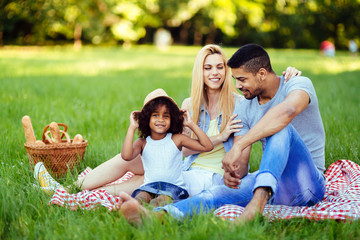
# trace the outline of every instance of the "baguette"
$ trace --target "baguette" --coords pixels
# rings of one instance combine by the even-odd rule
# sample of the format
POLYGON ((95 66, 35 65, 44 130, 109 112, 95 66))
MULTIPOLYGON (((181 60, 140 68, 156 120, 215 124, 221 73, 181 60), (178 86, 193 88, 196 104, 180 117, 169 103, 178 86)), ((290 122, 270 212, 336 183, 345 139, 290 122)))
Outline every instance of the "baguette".
POLYGON ((58 124, 56 122, 52 122, 51 124, 50 122, 49 129, 50 127, 50 132, 52 139, 54 143, 61 143, 61 139, 60 130, 58 124))
POLYGON ((22 118, 22 124, 24 129, 26 141, 29 143, 34 143, 36 142, 36 138, 33 129, 30 117, 26 115, 22 118))
POLYGON ((45 141, 46 141, 51 144, 55 143, 53 141, 49 136, 50 131, 49 130, 45 132, 44 135, 45 141))
POLYGON ((68 133, 62 130, 60 130, 60 133, 63 133, 66 139, 67 144, 68 143, 71 143, 70 137, 68 133))

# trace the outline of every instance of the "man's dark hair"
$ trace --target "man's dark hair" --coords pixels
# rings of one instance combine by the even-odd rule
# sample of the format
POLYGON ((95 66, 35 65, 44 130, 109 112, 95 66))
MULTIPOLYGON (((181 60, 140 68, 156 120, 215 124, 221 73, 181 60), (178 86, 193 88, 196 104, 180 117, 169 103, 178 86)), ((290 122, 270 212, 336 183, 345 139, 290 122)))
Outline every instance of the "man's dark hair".
POLYGON ((237 50, 229 60, 228 59, 227 65, 231 68, 238 68, 243 67, 245 71, 250 72, 255 75, 259 70, 261 68, 265 68, 268 72, 272 72, 272 69, 269 56, 265 50, 260 46, 256 44, 246 44, 237 50))
POLYGON ((148 103, 143 107, 142 111, 135 116, 139 123, 138 133, 140 138, 145 138, 151 135, 151 130, 149 126, 150 118, 152 113, 156 111, 160 106, 165 105, 169 111, 171 119, 170 127, 167 132, 174 134, 182 133, 183 130, 184 112, 179 109, 177 105, 167 98, 163 97, 158 97, 148 103))

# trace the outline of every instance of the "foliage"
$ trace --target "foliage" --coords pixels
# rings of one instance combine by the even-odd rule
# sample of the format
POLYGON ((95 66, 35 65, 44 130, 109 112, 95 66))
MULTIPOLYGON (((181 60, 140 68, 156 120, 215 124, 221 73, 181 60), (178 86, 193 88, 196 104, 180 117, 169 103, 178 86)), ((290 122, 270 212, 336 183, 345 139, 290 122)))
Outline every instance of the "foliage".
POLYGON ((0 46, 2 41, 7 44, 40 44, 57 43, 82 40, 86 43, 98 44, 105 43, 150 43, 157 28, 164 28, 170 30, 176 43, 202 45, 206 43, 221 42, 225 44, 239 45, 250 42, 256 42, 269 47, 317 48, 322 40, 332 40, 338 48, 346 49, 349 39, 359 39, 360 11, 360 0, 262 0, 256 1, 242 0, 238 1, 232 0, 104 0, 61 0, 15 0, 13 1, 0 1, 0 19, 3 24, 0 27, 0 46))
MULTIPOLYGON (((84 47, 76 52, 70 47, 3 47, 0 52, 0 113, 2 117, 0 123, 0 154, 2 158, 0 166, 0 239, 257 239, 360 239, 359 220, 343 222, 335 221, 311 221, 302 219, 282 220, 271 222, 261 218, 242 226, 234 226, 209 214, 197 216, 190 220, 177 221, 168 216, 161 222, 155 219, 150 220, 142 227, 134 228, 115 212, 110 212, 104 208, 91 211, 73 211, 64 208, 48 205, 49 197, 33 186, 34 181, 24 146, 25 140, 20 118, 27 114, 31 117, 36 136, 40 138, 43 127, 52 121, 67 123, 70 136, 80 133, 89 141, 84 160, 77 170, 61 181, 66 184, 74 180, 77 173, 87 166, 94 167, 112 157, 120 151, 127 130, 129 113, 133 110, 141 108, 144 96, 153 89, 161 87, 180 104, 190 93, 190 86, 192 65, 199 47, 186 47, 174 46, 167 51, 160 51, 150 46, 139 46, 128 49, 117 47, 84 47)), ((302 70, 304 75, 311 78, 315 86, 326 133, 326 167, 338 159, 350 159, 360 165, 359 142, 358 134, 360 130, 358 105, 360 101, 358 92, 359 86, 360 63, 359 58, 349 56, 347 52, 339 52, 335 58, 327 58, 320 56, 315 50, 282 50, 268 49, 275 70, 278 74, 289 65, 295 66, 302 70)), ((258 165, 261 153, 260 149, 254 148, 250 165, 255 169, 258 165)), ((235 52, 235 48, 224 48, 228 56, 235 52)))
POLYGON ((16 44, 37 44, 42 45, 51 40, 63 41, 75 39, 75 32, 77 27, 86 34, 82 37, 90 42, 97 38, 106 38, 106 30, 107 24, 104 20, 107 8, 105 3, 90 1, 81 1, 67 0, 63 1, 53 0, 44 0, 40 1, 34 0, 21 0, 17 1, 13 1, 6 5, 3 11, 6 17, 3 31, 5 40, 10 39, 16 44))

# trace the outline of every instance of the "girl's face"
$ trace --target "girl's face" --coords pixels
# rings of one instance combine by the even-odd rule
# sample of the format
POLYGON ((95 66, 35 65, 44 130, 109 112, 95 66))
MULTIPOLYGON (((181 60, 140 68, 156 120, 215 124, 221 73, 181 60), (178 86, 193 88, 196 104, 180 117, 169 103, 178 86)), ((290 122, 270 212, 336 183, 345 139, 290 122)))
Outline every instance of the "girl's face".
POLYGON ((151 137, 156 139, 158 138, 159 139, 163 138, 166 134, 170 127, 171 121, 171 116, 169 111, 166 105, 159 105, 155 111, 151 113, 149 124, 149 125, 151 132, 151 137))
POLYGON ((226 72, 225 68, 225 64, 221 55, 219 54, 213 54, 207 56, 204 61, 203 70, 204 83, 207 89, 211 89, 218 90, 220 89, 225 79, 226 72))

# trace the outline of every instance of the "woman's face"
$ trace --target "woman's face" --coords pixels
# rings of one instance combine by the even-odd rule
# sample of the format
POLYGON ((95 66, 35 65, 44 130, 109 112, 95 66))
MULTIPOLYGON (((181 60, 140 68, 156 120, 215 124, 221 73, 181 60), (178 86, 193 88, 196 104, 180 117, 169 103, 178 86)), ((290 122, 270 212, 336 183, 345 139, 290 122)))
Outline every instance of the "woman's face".
POLYGON ((207 89, 219 90, 221 87, 225 79, 226 70, 225 69, 225 64, 221 55, 219 54, 213 54, 207 56, 204 61, 203 70, 204 83, 207 89))

